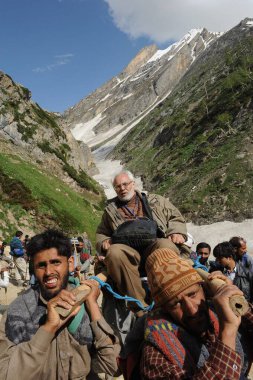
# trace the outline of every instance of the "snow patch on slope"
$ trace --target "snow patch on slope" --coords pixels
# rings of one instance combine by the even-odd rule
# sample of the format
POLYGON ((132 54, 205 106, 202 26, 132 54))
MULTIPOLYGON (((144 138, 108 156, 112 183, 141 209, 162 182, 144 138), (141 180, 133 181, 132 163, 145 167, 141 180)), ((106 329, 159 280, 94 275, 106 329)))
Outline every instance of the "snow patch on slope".
POLYGON ((93 130, 98 123, 102 120, 103 120, 101 113, 95 117, 87 122, 83 123, 79 123, 75 125, 75 126, 71 131, 75 139, 83 141, 87 144, 94 139, 95 134, 93 130))

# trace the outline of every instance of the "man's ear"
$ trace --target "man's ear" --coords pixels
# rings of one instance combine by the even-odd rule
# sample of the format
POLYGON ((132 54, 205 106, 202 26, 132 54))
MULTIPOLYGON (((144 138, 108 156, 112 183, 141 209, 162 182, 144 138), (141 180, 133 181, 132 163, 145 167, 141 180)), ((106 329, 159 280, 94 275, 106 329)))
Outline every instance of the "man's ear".
POLYGON ((69 272, 73 272, 75 268, 74 265, 74 258, 72 255, 68 260, 69 268, 69 272))

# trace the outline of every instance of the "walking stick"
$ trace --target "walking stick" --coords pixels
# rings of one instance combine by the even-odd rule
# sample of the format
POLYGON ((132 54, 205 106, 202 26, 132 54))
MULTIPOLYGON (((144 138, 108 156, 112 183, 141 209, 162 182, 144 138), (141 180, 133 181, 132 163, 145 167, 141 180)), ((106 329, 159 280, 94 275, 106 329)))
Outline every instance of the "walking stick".
MULTIPOLYGON (((234 295, 229 299, 230 306, 232 310, 236 316, 243 316, 249 309, 249 305, 247 301, 244 296, 234 295)), ((209 273, 201 269, 196 269, 196 270, 204 281, 208 284, 208 288, 210 289, 211 295, 215 294, 218 288, 219 288, 225 284, 225 281, 221 279, 217 278, 210 280, 208 279, 209 273)))
POLYGON ((8 300, 7 293, 8 287, 6 287, 5 290, 5 304, 8 305, 8 300))
MULTIPOLYGON (((76 302, 74 306, 69 310, 59 306, 58 305, 55 309, 58 313, 58 314, 64 318, 66 318, 75 308, 83 303, 89 294, 91 290, 91 289, 88 285, 84 284, 82 284, 72 290, 71 292, 76 296, 76 302)), ((106 277, 102 274, 97 275, 102 281, 106 281, 106 277)))

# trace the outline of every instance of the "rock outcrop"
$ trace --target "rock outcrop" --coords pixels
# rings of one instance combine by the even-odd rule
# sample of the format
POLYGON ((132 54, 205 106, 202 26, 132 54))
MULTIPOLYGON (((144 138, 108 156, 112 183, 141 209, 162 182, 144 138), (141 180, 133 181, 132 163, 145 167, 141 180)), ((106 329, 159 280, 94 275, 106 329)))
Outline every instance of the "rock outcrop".
POLYGON ((95 227, 99 220, 99 215, 104 195, 102 188, 87 174, 94 171, 94 165, 89 147, 83 143, 75 140, 59 115, 45 111, 37 104, 31 101, 31 94, 29 90, 22 86, 15 83, 12 78, 0 71, 0 215, 0 236, 7 240, 18 228, 30 235, 48 228, 58 228, 70 234, 80 234, 85 230, 93 239, 95 227))
POLYGON ((16 84, 11 77, 0 71, 0 136, 8 140, 13 144, 22 148, 36 161, 43 162, 43 166, 67 182, 77 186, 66 170, 66 165, 70 166, 77 172, 82 171, 94 174, 94 165, 91 153, 89 147, 82 142, 78 142, 69 131, 64 122, 58 114, 48 112, 44 110, 37 104, 31 101, 31 94, 29 90, 21 85, 16 84))
POLYGON ((109 81, 73 107, 65 112, 63 116, 69 128, 77 140, 82 140, 92 148, 93 150, 110 139, 127 130, 129 126, 140 119, 157 105, 164 98, 170 93, 200 53, 205 50, 207 46, 219 36, 218 34, 209 32, 205 29, 190 31, 183 39, 164 50, 157 50, 156 46, 152 45, 141 50, 139 54, 130 62, 123 72, 109 81))
POLYGON ((252 98, 253 90, 253 19, 246 19, 208 46, 194 61, 168 97, 154 110, 129 132, 117 146, 111 157, 121 160, 128 168, 141 177, 147 190, 155 191, 170 197, 189 220, 199 224, 207 224, 224 220, 237 221, 253 218, 253 102, 252 98))

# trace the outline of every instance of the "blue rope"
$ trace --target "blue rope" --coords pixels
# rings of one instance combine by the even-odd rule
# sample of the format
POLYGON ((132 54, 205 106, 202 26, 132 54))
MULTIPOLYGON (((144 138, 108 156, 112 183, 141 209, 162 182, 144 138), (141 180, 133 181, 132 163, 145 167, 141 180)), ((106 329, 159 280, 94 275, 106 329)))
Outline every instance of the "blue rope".
POLYGON ((200 256, 196 256, 198 257, 196 259, 192 259, 194 263, 193 266, 194 269, 203 269, 203 270, 208 272, 208 268, 204 265, 199 262, 200 258, 200 256))
MULTIPOLYGON (((99 284, 101 289, 102 288, 106 288, 110 294, 111 293, 116 299, 124 300, 128 302, 135 302, 141 310, 145 311, 149 311, 153 309, 154 305, 154 300, 149 306, 145 307, 142 305, 141 301, 132 297, 128 296, 122 296, 114 291, 111 286, 107 283, 101 280, 98 276, 92 276, 88 278, 91 279, 96 280, 99 284)), ((197 259, 192 259, 194 263, 192 268, 196 269, 200 268, 208 272, 208 268, 204 265, 199 262, 200 257, 197 257, 197 259)))
POLYGON ((109 284, 103 281, 99 278, 96 276, 92 276, 88 278, 91 279, 96 280, 99 284, 101 288, 105 288, 117 299, 128 301, 135 302, 141 310, 146 311, 151 311, 154 305, 154 300, 149 306, 145 307, 142 305, 141 301, 132 297, 128 296, 122 296, 115 292, 109 284))

